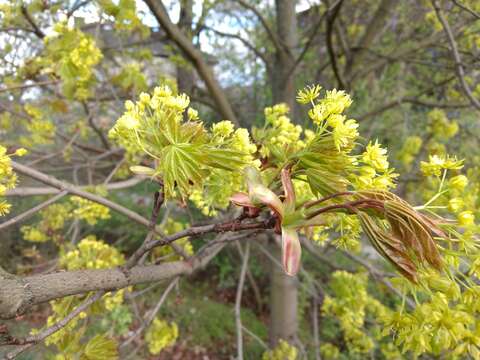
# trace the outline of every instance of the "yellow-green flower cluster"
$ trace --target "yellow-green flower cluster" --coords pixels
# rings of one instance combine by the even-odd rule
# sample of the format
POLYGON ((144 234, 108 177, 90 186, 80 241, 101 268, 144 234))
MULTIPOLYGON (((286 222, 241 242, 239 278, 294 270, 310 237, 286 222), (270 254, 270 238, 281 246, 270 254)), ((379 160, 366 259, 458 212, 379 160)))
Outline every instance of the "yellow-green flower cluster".
POLYGON ((427 116, 429 121, 429 131, 433 134, 434 138, 441 140, 447 140, 453 137, 457 134, 459 128, 457 121, 450 121, 445 113, 446 112, 440 109, 436 108, 429 112, 427 116))
POLYGON ((263 353, 262 360, 296 360, 298 357, 298 351, 296 347, 290 344, 286 340, 280 339, 276 347, 263 353))
POLYGON ((298 91, 296 99, 298 103, 303 104, 313 103, 315 99, 319 97, 322 87, 318 85, 313 85, 309 86, 306 86, 305 88, 298 91))
MULTIPOLYGON (((244 129, 233 130, 230 122, 224 121, 208 131, 199 119, 197 110, 188 107, 191 100, 185 94, 175 95, 171 88, 165 85, 154 88, 153 96, 142 92, 138 102, 127 101, 125 105, 126 111, 117 121, 115 125, 110 131, 109 136, 121 145, 126 148, 127 152, 134 155, 147 155, 153 159, 156 167, 149 170, 149 176, 162 178, 167 199, 179 195, 184 199, 195 190, 203 190, 204 184, 214 170, 220 169, 226 172, 241 171, 244 167, 253 161, 253 155, 256 151, 255 145, 251 143, 248 131, 244 129)), ((142 170, 143 175, 148 173, 142 170)))
POLYGON ((73 211, 73 216, 79 219, 85 220, 89 225, 94 225, 100 220, 106 220, 110 218, 110 212, 109 208, 94 202, 77 196, 73 196, 70 200, 77 207, 73 211))
POLYGON ((158 354, 165 348, 174 344, 179 335, 178 330, 178 326, 174 322, 168 323, 167 321, 157 318, 155 318, 150 326, 146 332, 145 336, 145 340, 148 346, 149 352, 154 355, 158 354))
MULTIPOLYGON (((188 199, 206 216, 216 216, 218 213, 218 209, 224 209, 229 205, 231 195, 236 192, 242 190, 244 186, 242 178, 234 172, 223 169, 213 169, 210 174, 206 179, 201 189, 194 189, 188 199)), ((245 164, 249 164, 259 168, 261 162, 253 157, 257 151, 256 145, 251 142, 250 135, 246 129, 242 128, 234 130, 233 124, 229 121, 222 121, 212 126, 213 143, 222 143, 229 142, 232 149, 241 154, 241 158, 245 164)))
POLYGON ((463 168, 463 160, 458 160, 454 157, 444 156, 446 157, 434 155, 429 157, 429 162, 422 161, 420 165, 422 173, 426 176, 432 176, 430 175, 440 176, 443 170, 457 170, 463 168))
MULTIPOLYGON (((7 155, 7 149, 0 145, 0 216, 4 216, 10 212, 11 205, 7 201, 2 199, 2 196, 5 195, 6 191, 15 187, 17 181, 17 177, 13 170, 11 166, 11 155, 7 155)), ((26 150, 22 148, 16 151, 13 155, 22 156, 26 154, 26 150)))
POLYGON ((117 4, 110 0, 97 0, 97 2, 100 6, 105 12, 107 14, 114 17, 115 21, 115 28, 121 31, 125 31, 129 32, 138 31, 145 37, 149 35, 149 28, 143 24, 141 20, 137 14, 136 2, 133 0, 119 0, 117 4))
POLYGON ((101 60, 103 56, 100 50, 96 45, 94 39, 90 36, 85 34, 78 29, 68 27, 64 22, 55 24, 53 35, 45 37, 44 41, 45 43, 46 53, 41 60, 45 72, 53 72, 57 74, 61 77, 65 94, 69 97, 84 100, 91 96, 91 87, 95 80, 93 69, 101 60))
POLYGON ((331 225, 331 229, 333 229, 340 234, 333 242, 336 246, 346 250, 355 252, 359 252, 361 248, 360 238, 361 230, 361 226, 359 221, 357 217, 343 214, 340 214, 336 216, 331 225))
POLYGON ((480 343, 480 333, 474 316, 466 311, 465 305, 461 303, 455 306, 450 305, 447 295, 439 292, 432 295, 430 301, 426 301, 420 304, 410 313, 400 311, 394 312, 388 312, 382 317, 385 327, 395 332, 395 343, 402 346, 404 351, 411 351, 417 356, 426 352, 437 354, 451 352, 454 358, 464 358, 469 355, 476 359, 480 353, 479 349, 480 343))
POLYGON ((384 310, 383 306, 377 301, 369 296, 367 290, 367 285, 368 279, 366 274, 354 274, 344 271, 337 271, 333 273, 330 286, 333 292, 333 296, 326 296, 322 308, 323 313, 329 316, 333 316, 339 320, 339 324, 342 331, 350 353, 367 353, 371 352, 375 345, 374 341, 366 332, 364 325, 367 312, 373 313, 375 315, 383 314, 384 310))
POLYGON ((362 166, 358 169, 359 174, 352 175, 350 179, 353 185, 359 190, 369 189, 386 190, 395 187, 394 180, 398 175, 390 169, 387 154, 387 149, 382 148, 377 140, 374 144, 369 143, 366 148, 360 159, 362 166))
POLYGON ((341 114, 351 105, 352 101, 349 95, 342 90, 340 91, 334 89, 330 91, 326 90, 326 95, 316 103, 313 103, 313 108, 307 113, 314 123, 321 127, 329 126, 332 130, 333 137, 335 144, 338 149, 347 149, 353 147, 355 139, 359 136, 357 129, 359 124, 354 120, 345 118, 347 117, 341 114))
MULTIPOLYGON (((168 218, 166 222, 163 226, 162 231, 165 235, 170 235, 174 234, 183 230, 187 227, 187 224, 182 222, 173 220, 172 218, 168 218)), ((152 255, 156 258, 168 257, 168 260, 171 261, 179 260, 181 258, 175 254, 171 246, 163 246, 161 247, 157 247, 152 251, 152 255)), ((188 237, 186 237, 176 241, 175 244, 183 249, 183 250, 187 256, 191 256, 194 252, 193 247, 188 237)))
POLYGON ((24 146, 30 147, 34 145, 43 145, 52 143, 56 133, 56 126, 52 121, 48 120, 42 110, 39 108, 29 104, 24 106, 24 108, 26 113, 30 116, 30 120, 25 124, 25 128, 28 132, 30 136, 23 136, 19 138, 20 143, 24 146))
POLYGON ((421 148, 423 140, 418 136, 408 136, 405 140, 398 157, 399 159, 408 170, 409 167, 415 159, 415 157, 419 152, 421 148))
POLYGON ((32 226, 27 225, 22 227, 21 229, 24 239, 31 242, 45 242, 51 240, 59 243, 62 238, 62 233, 61 231, 64 227, 65 222, 72 217, 71 211, 71 207, 69 203, 64 203, 60 204, 53 204, 40 212, 41 220, 32 226))
POLYGON ((330 343, 325 343, 320 346, 320 352, 322 356, 322 359, 329 360, 336 360, 340 358, 340 351, 337 346, 334 345, 330 343))
POLYGON ((265 117, 265 125, 269 127, 264 129, 265 133, 263 135, 264 142, 261 151, 262 156, 267 157, 269 156, 271 151, 297 151, 305 146, 304 142, 300 138, 302 131, 302 127, 298 125, 294 125, 288 117, 289 108, 287 104, 282 103, 272 106, 274 107, 266 107, 264 111, 265 117), (279 148, 281 150, 275 150, 275 148, 279 148))
POLYGON ((91 269, 100 269, 114 267, 123 264, 125 260, 123 255, 114 247, 107 244, 100 240, 97 240, 95 236, 92 235, 85 238, 80 241, 76 249, 70 251, 60 258, 60 264, 68 270, 91 269))

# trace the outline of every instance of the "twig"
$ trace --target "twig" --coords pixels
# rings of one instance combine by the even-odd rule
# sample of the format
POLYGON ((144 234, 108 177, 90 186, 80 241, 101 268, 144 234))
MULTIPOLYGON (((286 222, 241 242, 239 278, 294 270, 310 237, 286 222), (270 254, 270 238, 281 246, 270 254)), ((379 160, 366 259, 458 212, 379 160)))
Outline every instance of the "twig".
MULTIPOLYGON (((57 194, 62 191, 57 188, 53 187, 19 187, 7 191, 4 196, 33 196, 44 195, 57 194)), ((146 180, 142 177, 133 177, 129 179, 122 181, 107 184, 105 187, 107 191, 124 189, 132 187, 146 180)), ((76 188, 83 190, 93 187, 88 185, 81 185, 76 188)), ((93 185, 94 187, 98 185, 93 185)))
POLYGON ((6 228, 24 220, 32 216, 38 212, 49 206, 63 197, 68 194, 68 191, 64 190, 42 203, 4 222, 0 224, 0 231, 6 228))
POLYGON ((47 80, 49 81, 38 82, 30 84, 27 84, 17 85, 1 89, 0 88, 0 93, 13 91, 26 89, 34 87, 40 87, 48 85, 51 85, 59 83, 59 80, 47 80))
POLYGON ((35 335, 32 335, 22 339, 15 339, 14 344, 22 345, 21 346, 9 353, 4 357, 4 360, 8 360, 15 359, 18 355, 60 330, 68 324, 72 320, 91 305, 99 299, 105 294, 105 291, 98 291, 86 300, 85 300, 76 308, 65 317, 61 320, 46 329, 35 335))
POLYGON ((335 4, 335 7, 331 9, 328 9, 327 16, 327 21, 326 38, 327 48, 331 65, 332 63, 332 69, 336 78, 338 82, 338 86, 342 89, 345 89, 345 83, 340 73, 337 62, 335 52, 333 45, 333 27, 335 20, 338 15, 344 1, 342 0, 335 4))
MULTIPOLYGON (((250 246, 248 242, 245 249, 245 253, 243 257, 243 261, 238 285, 237 288, 235 306, 236 331, 237 339, 237 360, 243 360, 243 338, 242 333, 241 310, 241 303, 243 290, 248 263, 250 251, 250 246)), ((237 241, 237 246, 240 247, 239 243, 237 241)))
POLYGON ((462 88, 465 94, 472 104, 477 110, 480 110, 480 101, 475 98, 468 84, 465 79, 465 71, 463 67, 458 47, 451 29, 448 22, 443 13, 441 9, 437 0, 432 0, 432 4, 435 10, 437 17, 441 24, 447 36, 448 40, 450 44, 451 50, 455 63, 458 77, 462 88))
POLYGON ((21 11, 23 15, 29 24, 32 26, 34 34, 39 38, 42 39, 45 37, 45 33, 40 29, 31 16, 28 12, 26 5, 22 5, 21 7, 21 11))
MULTIPOLYGON (((144 226, 150 229, 150 220, 149 220, 135 212, 121 205, 96 194, 84 191, 73 185, 50 176, 24 165, 18 163, 12 160, 11 164, 12 168, 17 172, 35 179, 47 185, 49 185, 61 190, 61 191, 66 190, 68 193, 73 194, 92 201, 98 203, 126 216, 131 220, 144 226)), ((172 244, 173 249, 182 256, 185 257, 185 252, 179 247, 174 244, 172 244)), ((137 262, 145 252, 151 250, 152 247, 144 252, 133 254, 139 257, 131 260, 137 262)), ((153 230, 158 236, 163 237, 163 234, 157 226, 153 230)), ((166 244, 159 243, 157 246, 166 244)))
POLYGON ((161 297, 156 305, 146 317, 142 325, 126 340, 119 346, 120 349, 125 347, 138 337, 152 322, 158 312, 165 301, 168 295, 174 287, 179 281, 179 277, 177 277, 172 280, 163 293, 161 297))
POLYGON ((461 8, 462 9, 466 11, 476 18, 479 19, 480 19, 480 14, 477 13, 473 10, 467 6, 461 3, 457 0, 452 0, 454 4, 461 8))
POLYGON ((250 5, 247 1, 241 0, 236 0, 236 2, 246 9, 252 11, 258 19, 263 27, 267 33, 268 36, 272 42, 277 51, 281 52, 287 49, 286 48, 286 47, 271 29, 271 28, 264 17, 262 15, 255 7, 256 6, 250 5))

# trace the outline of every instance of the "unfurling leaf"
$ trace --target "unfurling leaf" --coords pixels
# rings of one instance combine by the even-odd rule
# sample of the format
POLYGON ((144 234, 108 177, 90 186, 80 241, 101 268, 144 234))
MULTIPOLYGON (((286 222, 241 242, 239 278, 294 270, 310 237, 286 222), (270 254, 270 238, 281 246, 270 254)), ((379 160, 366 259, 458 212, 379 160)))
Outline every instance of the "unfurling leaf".
POLYGON ((298 234, 296 230, 292 228, 282 228, 282 263, 284 270, 287 274, 291 276, 295 276, 298 271, 300 266, 301 252, 301 246, 298 234))
POLYGON ((113 340, 104 335, 95 335, 86 345, 84 350, 83 359, 88 360, 113 360, 118 359, 117 343, 113 340))

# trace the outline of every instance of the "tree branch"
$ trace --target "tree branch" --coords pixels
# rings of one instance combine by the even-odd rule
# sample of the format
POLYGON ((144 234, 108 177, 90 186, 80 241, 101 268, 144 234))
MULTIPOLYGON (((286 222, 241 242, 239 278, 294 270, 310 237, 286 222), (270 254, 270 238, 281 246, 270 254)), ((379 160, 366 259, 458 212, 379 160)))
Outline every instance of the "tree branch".
POLYGON ((465 94, 472 104, 477 110, 480 110, 480 101, 475 98, 468 84, 465 79, 465 71, 463 67, 458 47, 456 42, 452 31, 447 20, 442 11, 437 0, 432 0, 432 4, 435 10, 437 17, 441 24, 447 36, 448 40, 450 44, 451 50, 455 63, 458 77, 462 88, 465 94))
POLYGON ((23 313, 35 305, 72 295, 76 295, 99 290, 109 291, 121 289, 129 286, 169 279, 182 275, 188 275, 204 266, 223 248, 224 244, 216 244, 201 252, 188 261, 178 261, 165 263, 160 265, 136 266, 130 269, 122 268, 89 270, 69 271, 29 276, 24 278, 8 279, 0 279, 0 319, 9 319, 23 313))
POLYGON ((21 8, 21 10, 22 14, 29 24, 32 26, 34 34, 39 38, 42 39, 45 37, 45 33, 41 30, 35 22, 34 20, 28 12, 26 5, 22 5, 21 8))
POLYGON ((182 32, 170 19, 166 9, 161 0, 144 0, 144 1, 158 22, 175 44, 179 47, 194 66, 208 89, 218 108, 223 117, 230 120, 234 123, 238 125, 238 121, 232 109, 231 105, 216 79, 212 70, 203 57, 203 55, 182 32))
MULTIPOLYGON (((247 242, 245 252, 243 255, 242 267, 241 268, 239 280, 237 288, 235 304, 235 316, 236 324, 237 346, 237 360, 243 360, 243 341, 242 332, 241 309, 241 303, 243 290, 250 252, 250 244, 247 242)), ((240 250, 240 245, 237 243, 240 250)))
POLYGON ((345 83, 340 73, 336 59, 335 51, 333 45, 333 26, 336 18, 340 10, 344 0, 340 0, 335 5, 332 9, 327 10, 327 19, 326 40, 328 53, 334 74, 337 80, 339 88, 345 89, 345 83))
POLYGON ((53 325, 44 330, 37 334, 29 336, 23 339, 15 339, 14 343, 23 345, 16 349, 6 355, 4 359, 7 360, 15 359, 17 356, 36 344, 44 340, 66 326, 67 324, 82 312, 84 311, 95 302, 101 298, 105 293, 105 291, 98 291, 93 295, 85 300, 77 307, 64 318, 59 321, 53 325))
POLYGON ((59 193, 51 198, 32 208, 0 224, 0 231, 6 228, 24 220, 32 216, 38 212, 49 206, 63 197, 69 192, 65 190, 59 193))
POLYGON ((466 11, 476 18, 476 19, 480 19, 480 14, 477 13, 473 10, 467 6, 461 3, 457 0, 452 0, 455 5, 466 11))
POLYGON ((384 26, 386 19, 390 12, 394 7, 399 2, 395 0, 382 0, 367 27, 363 36, 356 47, 357 51, 353 53, 348 62, 346 66, 346 72, 348 75, 351 74, 354 64, 362 61, 366 52, 365 50, 368 48, 378 35, 380 33, 380 29, 384 26))
MULTIPOLYGON (((23 197, 28 196, 49 195, 53 194, 57 194, 62 191, 57 188, 53 187, 19 187, 7 191, 4 195, 9 197, 16 196, 23 197)), ((132 187, 146 180, 142 177, 133 177, 129 179, 122 181, 110 183, 105 186, 107 191, 115 190, 119 190, 132 187)), ((77 189, 84 190, 93 186, 91 185, 82 185, 77 187, 77 189)))
POLYGON ((256 6, 250 5, 247 1, 241 0, 234 0, 246 9, 254 13, 267 33, 268 36, 272 42, 277 51, 281 52, 285 51, 289 52, 281 41, 273 31, 266 20, 262 15, 255 7, 256 6))
POLYGON ((204 26, 205 29, 211 31, 220 36, 235 39, 240 41, 256 55, 262 60, 267 68, 270 67, 270 63, 267 58, 265 54, 263 53, 252 44, 246 39, 241 36, 237 34, 226 33, 207 26, 204 26))

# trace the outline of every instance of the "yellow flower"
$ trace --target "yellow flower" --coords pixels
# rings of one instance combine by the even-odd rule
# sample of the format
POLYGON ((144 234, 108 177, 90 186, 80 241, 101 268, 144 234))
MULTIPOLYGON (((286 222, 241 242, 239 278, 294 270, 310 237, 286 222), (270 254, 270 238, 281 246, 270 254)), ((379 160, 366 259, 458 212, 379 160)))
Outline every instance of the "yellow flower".
POLYGON ((312 86, 308 86, 303 89, 298 91, 296 99, 297 101, 298 102, 302 104, 306 104, 314 101, 320 94, 321 86, 317 85, 310 85, 312 86))
POLYGON ((453 189, 460 191, 463 191, 464 189, 468 184, 468 178, 464 175, 458 175, 454 177, 452 177, 449 181, 449 186, 453 189))
POLYGON ((389 162, 388 162, 386 154, 387 154, 387 150, 381 147, 377 140, 375 144, 369 143, 367 146, 366 150, 362 156, 362 161, 371 166, 377 170, 383 172, 387 170, 389 166, 389 162))
POLYGON ((457 218, 459 225, 464 226, 469 226, 474 224, 475 217, 472 211, 467 210, 460 213, 457 218))
POLYGON ((456 197, 449 200, 448 207, 449 210, 455 213, 462 209, 464 205, 464 202, 462 198, 460 198, 456 197))

